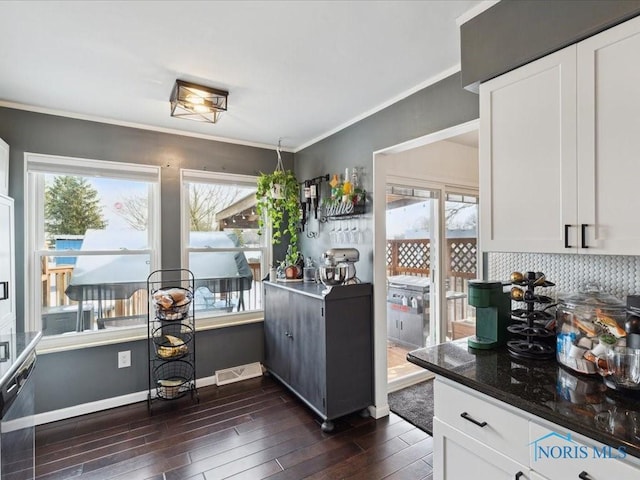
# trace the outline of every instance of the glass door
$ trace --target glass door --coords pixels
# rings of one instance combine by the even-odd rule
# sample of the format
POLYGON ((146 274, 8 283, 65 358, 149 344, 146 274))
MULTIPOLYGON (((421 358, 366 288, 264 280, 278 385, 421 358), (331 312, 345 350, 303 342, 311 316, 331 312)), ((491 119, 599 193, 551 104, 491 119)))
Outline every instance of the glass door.
POLYGON ((444 282, 446 294, 446 314, 442 316, 443 321, 442 325, 443 341, 447 341, 465 337, 475 334, 475 308, 468 306, 468 281, 478 277, 478 260, 477 237, 478 211, 478 195, 476 191, 460 192, 449 191, 445 194, 444 215, 445 226, 444 253, 444 282))
POLYGON ((405 185, 386 184, 386 258, 387 290, 386 307, 388 340, 387 344, 388 380, 390 384, 414 375, 424 375, 426 371, 406 361, 406 352, 434 344, 442 336, 440 324, 435 319, 440 318, 438 261, 440 230, 440 191, 405 185))

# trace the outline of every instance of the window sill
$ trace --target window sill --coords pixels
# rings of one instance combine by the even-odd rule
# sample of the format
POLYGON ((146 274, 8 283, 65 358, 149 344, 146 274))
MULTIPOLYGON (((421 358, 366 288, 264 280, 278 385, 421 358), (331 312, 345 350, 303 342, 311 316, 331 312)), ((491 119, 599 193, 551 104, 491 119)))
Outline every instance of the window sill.
MULTIPOLYGON (((109 332, 110 331, 90 331, 79 333, 66 334, 47 337, 42 337, 36 349, 38 355, 83 349, 101 346, 147 340, 147 326, 143 325, 138 327, 109 332)), ((196 332, 263 322, 263 311, 257 311, 248 313, 242 313, 221 317, 196 318, 196 332)))

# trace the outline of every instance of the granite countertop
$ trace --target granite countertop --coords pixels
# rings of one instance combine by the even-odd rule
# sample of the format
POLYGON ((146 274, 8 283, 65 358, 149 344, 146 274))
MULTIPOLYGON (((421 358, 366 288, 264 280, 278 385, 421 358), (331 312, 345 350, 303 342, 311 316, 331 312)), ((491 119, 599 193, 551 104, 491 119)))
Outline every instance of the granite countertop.
POLYGON ((607 388, 599 377, 588 377, 574 373, 562 367, 554 360, 540 361, 515 359, 504 347, 496 350, 479 350, 468 348, 466 338, 410 352, 407 356, 409 361, 435 373, 482 393, 614 448, 625 445, 627 453, 640 458, 640 396, 630 397, 607 388))
POLYGON ((372 283, 361 283, 328 287, 320 283, 293 281, 279 281, 274 282, 272 281, 264 281, 265 284, 292 291, 304 295, 321 299, 328 297, 333 299, 369 295, 372 293, 372 283))

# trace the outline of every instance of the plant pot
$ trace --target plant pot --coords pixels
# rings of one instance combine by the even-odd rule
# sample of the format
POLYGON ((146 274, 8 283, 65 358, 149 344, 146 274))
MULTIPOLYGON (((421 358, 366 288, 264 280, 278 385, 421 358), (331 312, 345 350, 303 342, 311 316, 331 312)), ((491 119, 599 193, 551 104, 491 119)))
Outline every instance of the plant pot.
POLYGON ((290 279, 295 279, 299 278, 301 272, 299 267, 296 265, 289 265, 285 267, 285 278, 290 279))
POLYGON ((276 199, 283 199, 282 186, 281 184, 275 183, 271 185, 271 198, 276 199))

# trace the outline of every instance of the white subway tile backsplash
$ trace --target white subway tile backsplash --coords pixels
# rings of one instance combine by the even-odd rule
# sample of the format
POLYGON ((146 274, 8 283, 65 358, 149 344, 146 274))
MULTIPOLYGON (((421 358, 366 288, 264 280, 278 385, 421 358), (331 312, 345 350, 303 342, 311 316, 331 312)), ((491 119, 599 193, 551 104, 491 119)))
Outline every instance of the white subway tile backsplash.
POLYGON ((640 256, 619 256, 597 255, 519 253, 509 253, 489 252, 487 256, 487 279, 496 280, 508 280, 512 271, 537 271, 544 272, 548 280, 556 283, 555 292, 577 292, 585 283, 595 283, 599 285, 601 290, 611 294, 625 301, 628 294, 640 294, 640 256))

